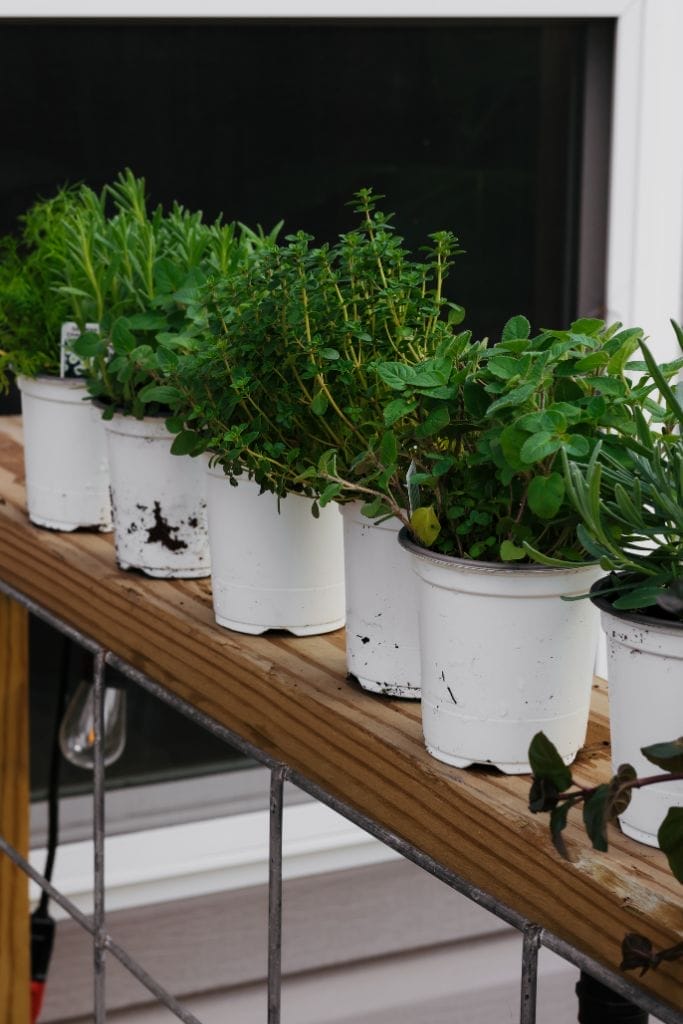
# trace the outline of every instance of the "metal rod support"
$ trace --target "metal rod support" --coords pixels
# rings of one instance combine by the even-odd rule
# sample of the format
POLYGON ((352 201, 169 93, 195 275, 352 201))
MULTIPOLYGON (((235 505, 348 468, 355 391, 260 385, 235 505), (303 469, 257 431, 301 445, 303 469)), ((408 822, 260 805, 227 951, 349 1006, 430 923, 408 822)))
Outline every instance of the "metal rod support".
POLYGON ((106 970, 105 962, 106 944, 105 918, 104 853, 105 808, 104 724, 105 656, 102 650, 95 653, 93 675, 94 697, 94 805, 93 822, 94 856, 94 994, 95 1024, 106 1024, 105 990, 106 970))
POLYGON ((542 929, 535 925, 531 925, 524 929, 523 936, 520 1017, 520 1024, 535 1024, 536 1018, 538 959, 542 929))
POLYGON ((282 844, 283 822, 283 789, 286 773, 284 765, 271 770, 270 805, 269 855, 269 914, 268 937, 268 1005, 267 1018, 268 1024, 280 1024, 281 992, 282 906, 282 844))

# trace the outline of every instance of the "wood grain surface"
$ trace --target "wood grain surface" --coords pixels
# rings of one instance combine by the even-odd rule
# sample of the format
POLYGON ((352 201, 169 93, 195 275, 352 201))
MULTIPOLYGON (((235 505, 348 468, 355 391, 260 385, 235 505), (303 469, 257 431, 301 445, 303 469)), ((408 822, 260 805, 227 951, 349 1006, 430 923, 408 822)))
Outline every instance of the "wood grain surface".
MULTIPOLYGON (((366 694, 345 678, 343 630, 323 637, 295 638, 283 633, 254 638, 220 628, 214 623, 209 581, 163 581, 116 569, 112 536, 83 532, 59 534, 33 527, 26 517, 21 446, 17 421, 9 419, 0 434, 0 577, 115 652, 205 713, 309 777, 357 809, 386 826, 452 870, 613 969, 619 966, 621 937, 628 931, 640 931, 661 947, 681 940, 683 921, 680 886, 673 880, 662 855, 611 830, 609 855, 591 851, 579 823, 571 822, 566 833, 571 862, 563 861, 548 842, 547 816, 532 816, 527 807, 528 777, 507 777, 491 769, 454 769, 429 757, 423 747, 417 705, 366 694)), ((610 774, 606 693, 597 682, 586 746, 577 760, 576 775, 585 785, 604 781, 610 774)), ((683 962, 667 964, 643 978, 641 984, 683 1012, 683 962)))
MULTIPOLYGON (((22 606, 0 594, 0 833, 26 857, 28 849, 28 818, 29 780, 28 745, 28 615, 22 606)), ((28 886, 26 878, 7 857, 0 855, 0 1024, 29 1024, 29 986, 30 956, 28 886)))

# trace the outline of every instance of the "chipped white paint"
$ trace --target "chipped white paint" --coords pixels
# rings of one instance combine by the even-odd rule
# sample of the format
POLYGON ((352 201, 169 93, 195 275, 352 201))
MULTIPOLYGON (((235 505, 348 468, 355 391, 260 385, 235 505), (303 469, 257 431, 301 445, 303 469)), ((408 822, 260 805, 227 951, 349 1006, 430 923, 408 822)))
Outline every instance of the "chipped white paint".
POLYGON ((396 518, 375 524, 361 513, 361 501, 340 506, 344 523, 344 544, 346 595, 346 654, 348 671, 355 676, 364 689, 389 696, 420 699, 420 670, 418 636, 416 587, 409 556, 398 546, 397 537, 400 523, 396 518))
POLYGON ((116 413, 112 420, 105 423, 110 466, 117 563, 123 569, 137 569, 152 577, 171 578, 190 578, 207 577, 210 573, 204 473, 202 462, 186 456, 172 456, 170 450, 173 439, 161 418, 136 419, 116 413))

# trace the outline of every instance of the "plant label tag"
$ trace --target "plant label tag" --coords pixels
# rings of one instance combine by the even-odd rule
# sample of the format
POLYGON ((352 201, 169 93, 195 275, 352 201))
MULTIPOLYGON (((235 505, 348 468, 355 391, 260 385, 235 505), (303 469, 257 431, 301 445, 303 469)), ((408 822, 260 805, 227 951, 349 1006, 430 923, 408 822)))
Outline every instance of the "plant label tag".
POLYGON ((417 471, 417 468, 414 460, 412 460, 406 474, 406 484, 408 496, 409 510, 411 517, 416 508, 420 507, 420 496, 419 485, 413 482, 413 478, 417 471))
MULTIPOLYGON (((69 321, 62 323, 60 337, 60 378, 67 378, 79 377, 84 375, 85 369, 83 362, 72 350, 72 343, 80 338, 81 332, 76 322, 69 321)), ((99 323, 86 323, 86 331, 99 332, 99 323)))

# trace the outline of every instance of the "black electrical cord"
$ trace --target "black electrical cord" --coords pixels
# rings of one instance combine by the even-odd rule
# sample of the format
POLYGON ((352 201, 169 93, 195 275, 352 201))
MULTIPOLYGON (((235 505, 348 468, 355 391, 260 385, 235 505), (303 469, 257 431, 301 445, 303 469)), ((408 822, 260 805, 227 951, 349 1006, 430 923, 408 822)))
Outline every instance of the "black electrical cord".
MULTIPOLYGON (((61 768, 61 757, 59 743, 60 725, 65 713, 69 676, 71 641, 64 635, 58 681, 57 702, 54 719, 48 785, 48 837, 46 862, 44 875, 48 882, 52 880, 56 852, 59 840, 59 792, 61 768)), ((54 941, 55 922, 48 912, 50 895, 43 889, 38 906, 31 916, 31 1017, 33 1024, 37 1021, 42 1005, 48 969, 54 941)))

